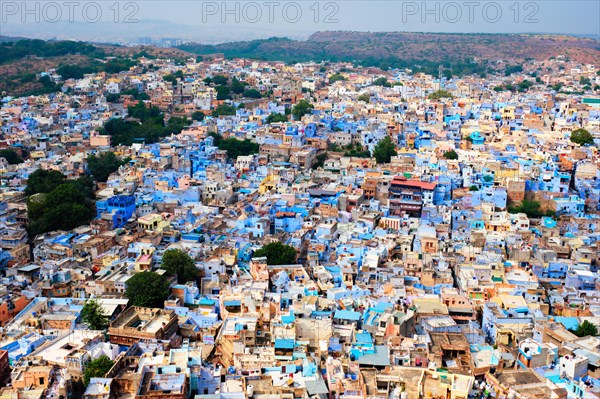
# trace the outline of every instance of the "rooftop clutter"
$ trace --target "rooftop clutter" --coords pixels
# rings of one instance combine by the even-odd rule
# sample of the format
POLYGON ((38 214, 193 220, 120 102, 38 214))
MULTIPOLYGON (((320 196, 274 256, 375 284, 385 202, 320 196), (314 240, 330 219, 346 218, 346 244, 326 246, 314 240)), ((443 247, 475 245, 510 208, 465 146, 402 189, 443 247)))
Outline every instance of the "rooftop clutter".
POLYGON ((510 398, 590 398, 600 396, 599 215, 600 181, 599 161, 600 113, 597 90, 583 88, 600 84, 596 65, 577 65, 560 57, 546 62, 528 62, 516 74, 438 78, 405 70, 386 71, 340 63, 286 65, 282 63, 220 59, 177 64, 167 59, 142 59, 128 71, 115 74, 98 73, 64 81, 53 69, 44 73, 63 87, 59 93, 2 99, 0 154, 0 382, 2 398, 65 398, 75 394, 91 399, 175 397, 179 399, 304 398, 340 399, 505 397, 510 398))

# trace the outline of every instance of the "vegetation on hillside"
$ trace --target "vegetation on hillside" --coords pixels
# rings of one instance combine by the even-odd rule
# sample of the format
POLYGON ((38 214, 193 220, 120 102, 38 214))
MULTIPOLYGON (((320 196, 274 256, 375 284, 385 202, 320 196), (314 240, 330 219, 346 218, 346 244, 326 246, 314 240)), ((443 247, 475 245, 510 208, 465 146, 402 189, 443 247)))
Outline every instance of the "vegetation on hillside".
POLYGON ((95 330, 103 330, 107 328, 109 323, 109 318, 104 312, 103 308, 97 300, 93 299, 89 299, 85 304, 81 312, 81 316, 82 320, 90 329, 95 330))
POLYGON ((162 262, 160 268, 166 270, 167 274, 177 276, 177 278, 179 283, 185 283, 189 281, 196 281, 198 274, 198 269, 196 268, 194 260, 184 251, 177 249, 166 250, 162 257, 162 262))
POLYGON ((149 271, 137 273, 127 280, 127 285, 125 295, 130 301, 131 305, 145 307, 158 307, 162 308, 164 306, 164 302, 168 297, 170 292, 169 283, 167 278, 155 272, 149 271))
POLYGON ((513 214, 518 213, 524 213, 530 218, 539 218, 543 216, 554 216, 554 212, 550 210, 546 211, 542 211, 540 202, 533 200, 528 200, 524 199, 519 205, 508 205, 508 212, 513 214))
POLYGON ((296 262, 296 258, 297 254, 295 248, 291 246, 282 244, 281 242, 277 241, 266 245, 254 252, 253 257, 267 257, 267 264, 272 265, 276 265, 293 264, 296 262))
POLYGON ((108 371, 113 367, 114 363, 110 358, 105 355, 102 355, 86 364, 84 375, 83 383, 87 386, 92 378, 101 378, 105 376, 108 371))
POLYGON ((388 135, 378 142, 373 151, 373 155, 376 159, 377 163, 381 164, 382 163, 389 163, 392 157, 397 155, 394 143, 388 135))
POLYGON ((20 155, 15 151, 11 149, 3 149, 1 150, 0 151, 0 158, 5 158, 7 162, 11 165, 23 163, 24 162, 20 155))
POLYGON ((112 151, 107 151, 96 155, 97 154, 92 154, 87 157, 88 170, 94 177, 97 182, 106 182, 111 173, 117 171, 119 167, 129 162, 129 158, 122 160, 117 157, 112 151))
POLYGON ((209 134, 214 138, 214 145, 218 147, 221 150, 227 151, 227 156, 231 159, 235 160, 239 156, 245 156, 258 153, 260 148, 259 144, 247 139, 241 140, 234 138, 229 138, 225 139, 220 135, 216 133, 209 134))
POLYGON ((590 145, 594 144, 594 140, 593 137, 587 130, 583 129, 576 129, 571 133, 570 137, 570 141, 577 144, 582 145, 590 145))
POLYGON ((103 50, 89 43, 74 41, 46 41, 38 39, 22 39, 24 40, 0 42, 0 64, 2 64, 28 56, 43 57, 49 57, 62 56, 70 54, 81 54, 96 57, 104 57, 103 50))
POLYGON ((25 192, 29 197, 27 201, 27 206, 29 221, 28 229, 31 236, 55 230, 69 230, 90 222, 95 213, 94 205, 93 182, 87 177, 67 180, 59 171, 46 171, 40 169, 30 175, 25 192))
POLYGON ((128 146, 137 140, 143 140, 146 144, 154 143, 164 137, 180 133, 183 128, 189 124, 188 119, 177 117, 171 117, 166 124, 164 121, 164 116, 157 107, 153 107, 147 108, 144 103, 140 101, 137 105, 128 107, 128 115, 136 120, 116 118, 110 119, 103 127, 99 129, 102 134, 107 134, 111 136, 112 145, 124 145, 128 146))

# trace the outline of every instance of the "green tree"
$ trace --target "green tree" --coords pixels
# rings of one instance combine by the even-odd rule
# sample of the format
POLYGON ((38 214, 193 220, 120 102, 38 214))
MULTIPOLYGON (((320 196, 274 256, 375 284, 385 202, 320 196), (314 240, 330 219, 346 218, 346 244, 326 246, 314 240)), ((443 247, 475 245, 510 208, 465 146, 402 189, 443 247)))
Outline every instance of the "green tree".
POLYGON ((216 99, 219 100, 224 100, 231 99, 231 91, 229 87, 228 86, 220 85, 215 88, 215 89, 217 93, 216 99))
POLYGON ((587 77, 581 76, 580 79, 579 83, 582 85, 591 85, 591 81, 589 77, 587 77))
POLYGON ((110 94, 106 94, 106 101, 112 103, 116 103, 119 101, 120 97, 120 95, 116 93, 108 93, 110 94))
POLYGON ((87 223, 94 217, 95 213, 93 198, 93 182, 88 178, 81 178, 74 180, 69 180, 59 185, 47 194, 41 194, 29 197, 27 202, 28 216, 30 220, 28 228, 31 236, 51 231, 62 230, 70 230, 87 223))
POLYGON ((296 120, 300 120, 303 116, 311 111, 314 107, 314 105, 310 103, 306 100, 304 99, 300 99, 294 106, 291 113, 296 120))
POLYGON ((321 168, 323 167, 325 162, 328 158, 328 153, 326 152, 322 152, 324 153, 321 153, 316 156, 316 160, 314 164, 312 165, 312 169, 318 169, 320 166, 321 168))
POLYGON ((237 159, 238 156, 245 156, 258 153, 260 147, 258 144, 251 141, 247 139, 239 140, 235 138, 231 138, 225 139, 220 138, 217 145, 219 149, 227 151, 227 156, 231 159, 237 159))
POLYGON ((445 90, 438 90, 434 92, 430 94, 429 94, 428 98, 432 100, 438 100, 442 98, 453 98, 452 94, 449 92, 445 90))
POLYGON ((136 273, 126 281, 127 286, 125 295, 130 301, 133 306, 150 307, 155 308, 159 307, 162 308, 166 299, 168 298, 170 290, 169 283, 165 277, 157 273, 150 271, 136 273))
POLYGON ((588 321, 589 320, 585 320, 572 332, 579 337, 594 336, 592 337, 598 336, 598 330, 596 326, 588 321))
POLYGON ((23 160, 14 150, 10 149, 3 149, 1 150, 0 151, 0 158, 5 158, 7 162, 11 165, 23 163, 24 162, 23 160))
POLYGON ((81 316, 83 321, 90 329, 95 330, 104 330, 108 327, 109 321, 109 317, 103 313, 104 311, 98 301, 94 299, 89 299, 85 304, 81 312, 81 316))
MULTIPOLYGON (((142 141, 148 144, 156 142, 162 138, 170 135, 173 133, 179 133, 187 123, 187 120, 183 118, 173 117, 169 119, 169 123, 165 126, 164 116, 157 107, 146 107, 143 101, 139 101, 135 106, 128 107, 128 115, 138 120, 125 120, 121 118, 112 118, 107 121, 103 128, 98 130, 103 134, 107 134, 111 136, 112 145, 124 145, 129 146, 135 141, 142 141)), ((141 95, 146 93, 139 93, 141 95)))
POLYGON ((458 155, 455 150, 449 150, 451 151, 447 151, 443 153, 444 158, 451 160, 456 160, 458 159, 458 155))
POLYGON ((376 159, 378 163, 390 163, 391 157, 397 155, 396 149, 394 144, 388 135, 378 142, 373 151, 373 155, 376 159))
POLYGON ((184 251, 177 249, 166 250, 162 257, 162 261, 161 268, 165 270, 170 275, 176 275, 179 283, 184 283, 190 281, 196 281, 198 274, 198 270, 195 265, 194 260, 184 251))
POLYGON ((245 90, 246 85, 248 84, 244 82, 240 82, 237 78, 234 77, 231 82, 230 89, 231 87, 231 92, 235 93, 236 94, 242 94, 245 90))
POLYGON ((163 130, 163 135, 168 136, 172 134, 179 134, 183 129, 189 125, 188 119, 183 117, 176 117, 172 116, 168 121, 166 125, 163 130))
POLYGON ((348 150, 344 152, 344 156, 348 157, 369 158, 371 157, 371 154, 369 150, 364 148, 362 145, 357 142, 356 143, 352 143, 345 147, 348 150))
POLYGON ((216 85, 227 85, 228 81, 228 79, 226 76, 222 75, 215 75, 210 81, 216 85))
POLYGON ((177 85, 177 78, 175 75, 169 74, 163 76, 163 81, 168 82, 169 82, 173 85, 177 85))
POLYGON ((205 117, 205 114, 201 111, 194 111, 192 115, 192 120, 197 121, 203 121, 205 117))
POLYGON ((27 179, 27 185, 25 191, 25 195, 29 196, 38 193, 48 193, 64 182, 66 178, 61 172, 53 170, 38 169, 31 174, 27 179))
POLYGON ((86 67, 78 65, 62 65, 57 68, 56 73, 61 76, 63 80, 74 79, 79 79, 83 78, 85 74, 94 72, 98 69, 88 66, 86 67))
POLYGON ((113 367, 114 363, 110 358, 104 355, 102 355, 97 358, 91 361, 85 366, 84 379, 84 384, 87 386, 92 378, 101 378, 105 376, 108 371, 113 367))
POLYGON ((520 92, 526 92, 533 84, 534 83, 528 80, 523 80, 517 85, 519 93, 520 92))
POLYGON ((215 117, 231 115, 235 115, 236 113, 236 108, 233 106, 226 104, 219 104, 212 112, 212 116, 215 117))
POLYGON ((121 160, 112 152, 108 151, 99 154, 99 155, 92 154, 87 157, 88 170, 98 182, 106 182, 111 173, 115 172, 121 166, 129 161, 129 159, 121 160))
POLYGON ((572 142, 581 145, 592 145, 594 142, 593 136, 586 130, 581 128, 575 130, 571 133, 570 140, 572 142))
POLYGON ((523 71, 523 69, 522 65, 516 65, 512 66, 507 66, 505 69, 505 76, 509 76, 514 73, 519 73, 523 71))
POLYGON ((287 121, 287 117, 284 115, 280 113, 272 113, 270 114, 269 114, 266 120, 267 123, 274 123, 281 122, 285 122, 287 121))
POLYGON ((391 87, 392 86, 391 83, 389 83, 387 78, 383 77, 382 77, 375 79, 372 84, 375 86, 391 87))
POLYGON ((479 189, 476 185, 472 185, 469 187, 469 191, 479 191, 479 189))
POLYGON ((258 90, 254 89, 248 89, 243 92, 243 96, 247 98, 251 98, 256 99, 262 98, 262 94, 258 90))
POLYGON ((338 73, 337 73, 330 76, 329 77, 329 83, 332 84, 338 81, 346 81, 346 78, 342 75, 338 73))
POLYGON ((278 265, 293 264, 296 262, 296 258, 297 254, 295 248, 291 246, 282 244, 281 242, 277 241, 278 242, 273 242, 266 245, 254 252, 253 257, 267 257, 267 264, 272 265, 278 265))
POLYGON ((366 103, 369 103, 370 101, 370 95, 367 93, 363 93, 358 97, 358 101, 362 101, 366 103))
POLYGON ((541 210, 541 206, 540 202, 533 200, 523 200, 520 205, 514 206, 508 206, 508 213, 524 213, 530 218, 539 218, 543 216, 553 216, 553 211, 548 211, 544 212, 541 210))
POLYGON ((146 93, 142 91, 143 92, 141 92, 134 88, 130 88, 122 91, 121 94, 125 95, 129 95, 133 96, 136 100, 141 101, 150 99, 150 96, 146 93))

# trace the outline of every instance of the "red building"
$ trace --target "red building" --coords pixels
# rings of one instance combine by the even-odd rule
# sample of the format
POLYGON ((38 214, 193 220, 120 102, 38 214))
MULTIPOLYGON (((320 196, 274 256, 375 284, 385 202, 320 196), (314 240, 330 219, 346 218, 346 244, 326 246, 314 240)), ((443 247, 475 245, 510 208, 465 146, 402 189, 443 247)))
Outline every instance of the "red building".
POLYGON ((432 183, 415 180, 409 180, 401 176, 397 176, 392 179, 389 190, 389 202, 390 214, 400 216, 405 214, 414 217, 420 217, 424 201, 432 202, 433 198, 433 193, 438 183, 432 183))

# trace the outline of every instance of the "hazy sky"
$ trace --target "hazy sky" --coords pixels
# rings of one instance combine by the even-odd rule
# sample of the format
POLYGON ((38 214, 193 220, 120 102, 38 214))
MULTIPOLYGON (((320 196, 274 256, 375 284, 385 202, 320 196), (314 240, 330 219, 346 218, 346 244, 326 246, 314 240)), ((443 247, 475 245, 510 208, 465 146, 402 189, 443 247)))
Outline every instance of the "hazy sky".
POLYGON ((141 36, 154 37, 175 37, 205 42, 214 42, 282 36, 304 38, 318 30, 451 32, 520 33, 534 32, 580 34, 600 36, 600 0, 561 0, 517 1, 511 0, 481 1, 383 1, 349 0, 327 1, 303 0, 287 1, 275 0, 253 1, 149 0, 127 1, 103 0, 89 1, 64 0, 20 1, 0 0, 0 34, 13 35, 113 41, 127 41, 141 36))

